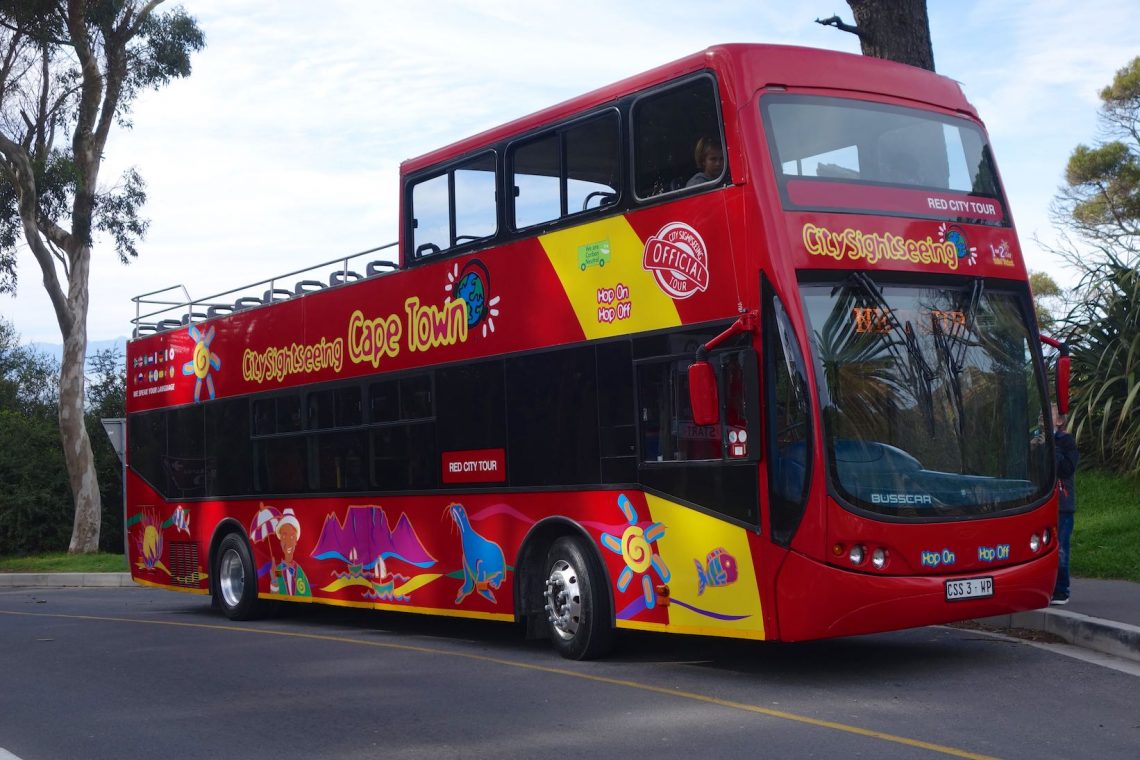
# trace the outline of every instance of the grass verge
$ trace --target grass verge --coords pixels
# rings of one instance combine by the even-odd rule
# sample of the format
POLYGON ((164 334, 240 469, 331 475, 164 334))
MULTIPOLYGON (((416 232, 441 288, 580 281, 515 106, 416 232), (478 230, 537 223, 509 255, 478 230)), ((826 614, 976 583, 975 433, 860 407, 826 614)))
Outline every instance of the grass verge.
POLYGON ((17 573, 43 573, 128 572, 126 555, 104 553, 72 555, 67 552, 19 557, 0 557, 0 572, 17 573))
POLYGON ((1078 471, 1076 478, 1076 499, 1077 507, 1071 550, 1070 568, 1073 576, 1128 580, 1140 583, 1140 478, 1127 478, 1096 471, 1078 471))

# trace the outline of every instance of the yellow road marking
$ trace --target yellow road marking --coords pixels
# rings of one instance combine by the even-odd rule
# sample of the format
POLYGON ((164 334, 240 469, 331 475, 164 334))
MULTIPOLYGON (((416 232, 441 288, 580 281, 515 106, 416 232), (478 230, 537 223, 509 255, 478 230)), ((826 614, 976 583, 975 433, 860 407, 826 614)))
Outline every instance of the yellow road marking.
POLYGON ((572 671, 565 669, 510 660, 501 658, 408 644, 364 640, 332 635, 270 630, 250 627, 82 615, 12 611, 0 610, 0 614, 13 616, 40 617, 169 626, 231 632, 238 632, 358 645, 431 655, 442 655, 569 677, 699 702, 833 730, 971 760, 996 760, 992 757, 956 748, 864 728, 856 726, 709 696, 692 692, 677 690, 629 680, 572 671))

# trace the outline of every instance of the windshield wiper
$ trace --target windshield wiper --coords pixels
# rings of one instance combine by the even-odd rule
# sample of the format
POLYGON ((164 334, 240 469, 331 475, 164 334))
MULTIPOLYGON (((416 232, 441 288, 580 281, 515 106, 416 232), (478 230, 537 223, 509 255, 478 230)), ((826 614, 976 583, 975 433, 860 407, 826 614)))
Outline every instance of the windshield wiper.
POLYGON ((973 332, 974 319, 984 288, 984 282, 980 277, 974 279, 972 283, 967 310, 962 321, 950 320, 951 328, 947 330, 943 328, 943 319, 932 314, 932 329, 935 346, 946 365, 952 400, 955 408, 959 446, 963 445, 965 438, 965 414, 960 377, 970 345, 967 335, 973 332), (956 344, 952 349, 951 340, 956 344))
POLYGON ((932 388, 936 373, 926 360, 918 344, 918 340, 912 325, 909 319, 905 325, 901 324, 888 304, 879 287, 870 276, 863 272, 853 272, 849 277, 867 296, 891 326, 891 335, 902 335, 902 341, 891 337, 884 341, 886 347, 903 377, 915 393, 916 399, 920 404, 931 435, 936 434, 932 388), (899 349, 900 342, 906 351, 906 357, 902 355, 899 349))

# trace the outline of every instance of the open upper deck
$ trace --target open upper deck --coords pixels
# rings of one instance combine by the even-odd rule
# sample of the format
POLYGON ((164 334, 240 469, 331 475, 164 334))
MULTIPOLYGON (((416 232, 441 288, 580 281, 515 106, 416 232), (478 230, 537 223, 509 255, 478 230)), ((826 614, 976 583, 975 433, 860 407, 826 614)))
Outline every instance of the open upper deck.
MULTIPOLYGON (((586 114, 692 74, 708 70, 715 75, 723 108, 725 135, 730 153, 741 143, 733 132, 736 109, 761 89, 812 88, 833 93, 860 91, 885 95, 895 100, 920 102, 976 118, 975 113, 955 81, 912 67, 851 54, 798 47, 772 45, 730 44, 710 48, 504 124, 401 163, 402 217, 410 216, 406 195, 409 182, 432 175, 434 169, 498 144, 539 131, 582 114, 586 114)), ((200 299, 192 299, 180 285, 136 297, 135 337, 270 304, 393 271, 411 263, 407 218, 400 223, 400 241, 243 285, 200 299), (398 251, 378 259, 378 252, 398 246, 398 251), (169 299, 169 294, 181 289, 185 298, 169 299)), ((730 154, 730 166, 744 164, 730 154)), ((649 200, 638 195, 640 204, 649 200)))

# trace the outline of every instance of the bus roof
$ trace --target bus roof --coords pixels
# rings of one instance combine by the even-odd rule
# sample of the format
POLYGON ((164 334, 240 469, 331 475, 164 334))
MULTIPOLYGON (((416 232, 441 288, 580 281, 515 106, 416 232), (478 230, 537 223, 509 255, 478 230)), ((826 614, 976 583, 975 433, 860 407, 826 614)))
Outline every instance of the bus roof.
POLYGON ((717 72, 721 87, 734 102, 743 103, 758 89, 768 86, 823 88, 877 93, 932 104, 978 118, 956 81, 919 68, 859 55, 805 47, 758 44, 726 44, 712 47, 493 128, 402 163, 400 169, 401 177, 457 158, 481 147, 514 136, 695 71, 707 69, 717 72))

